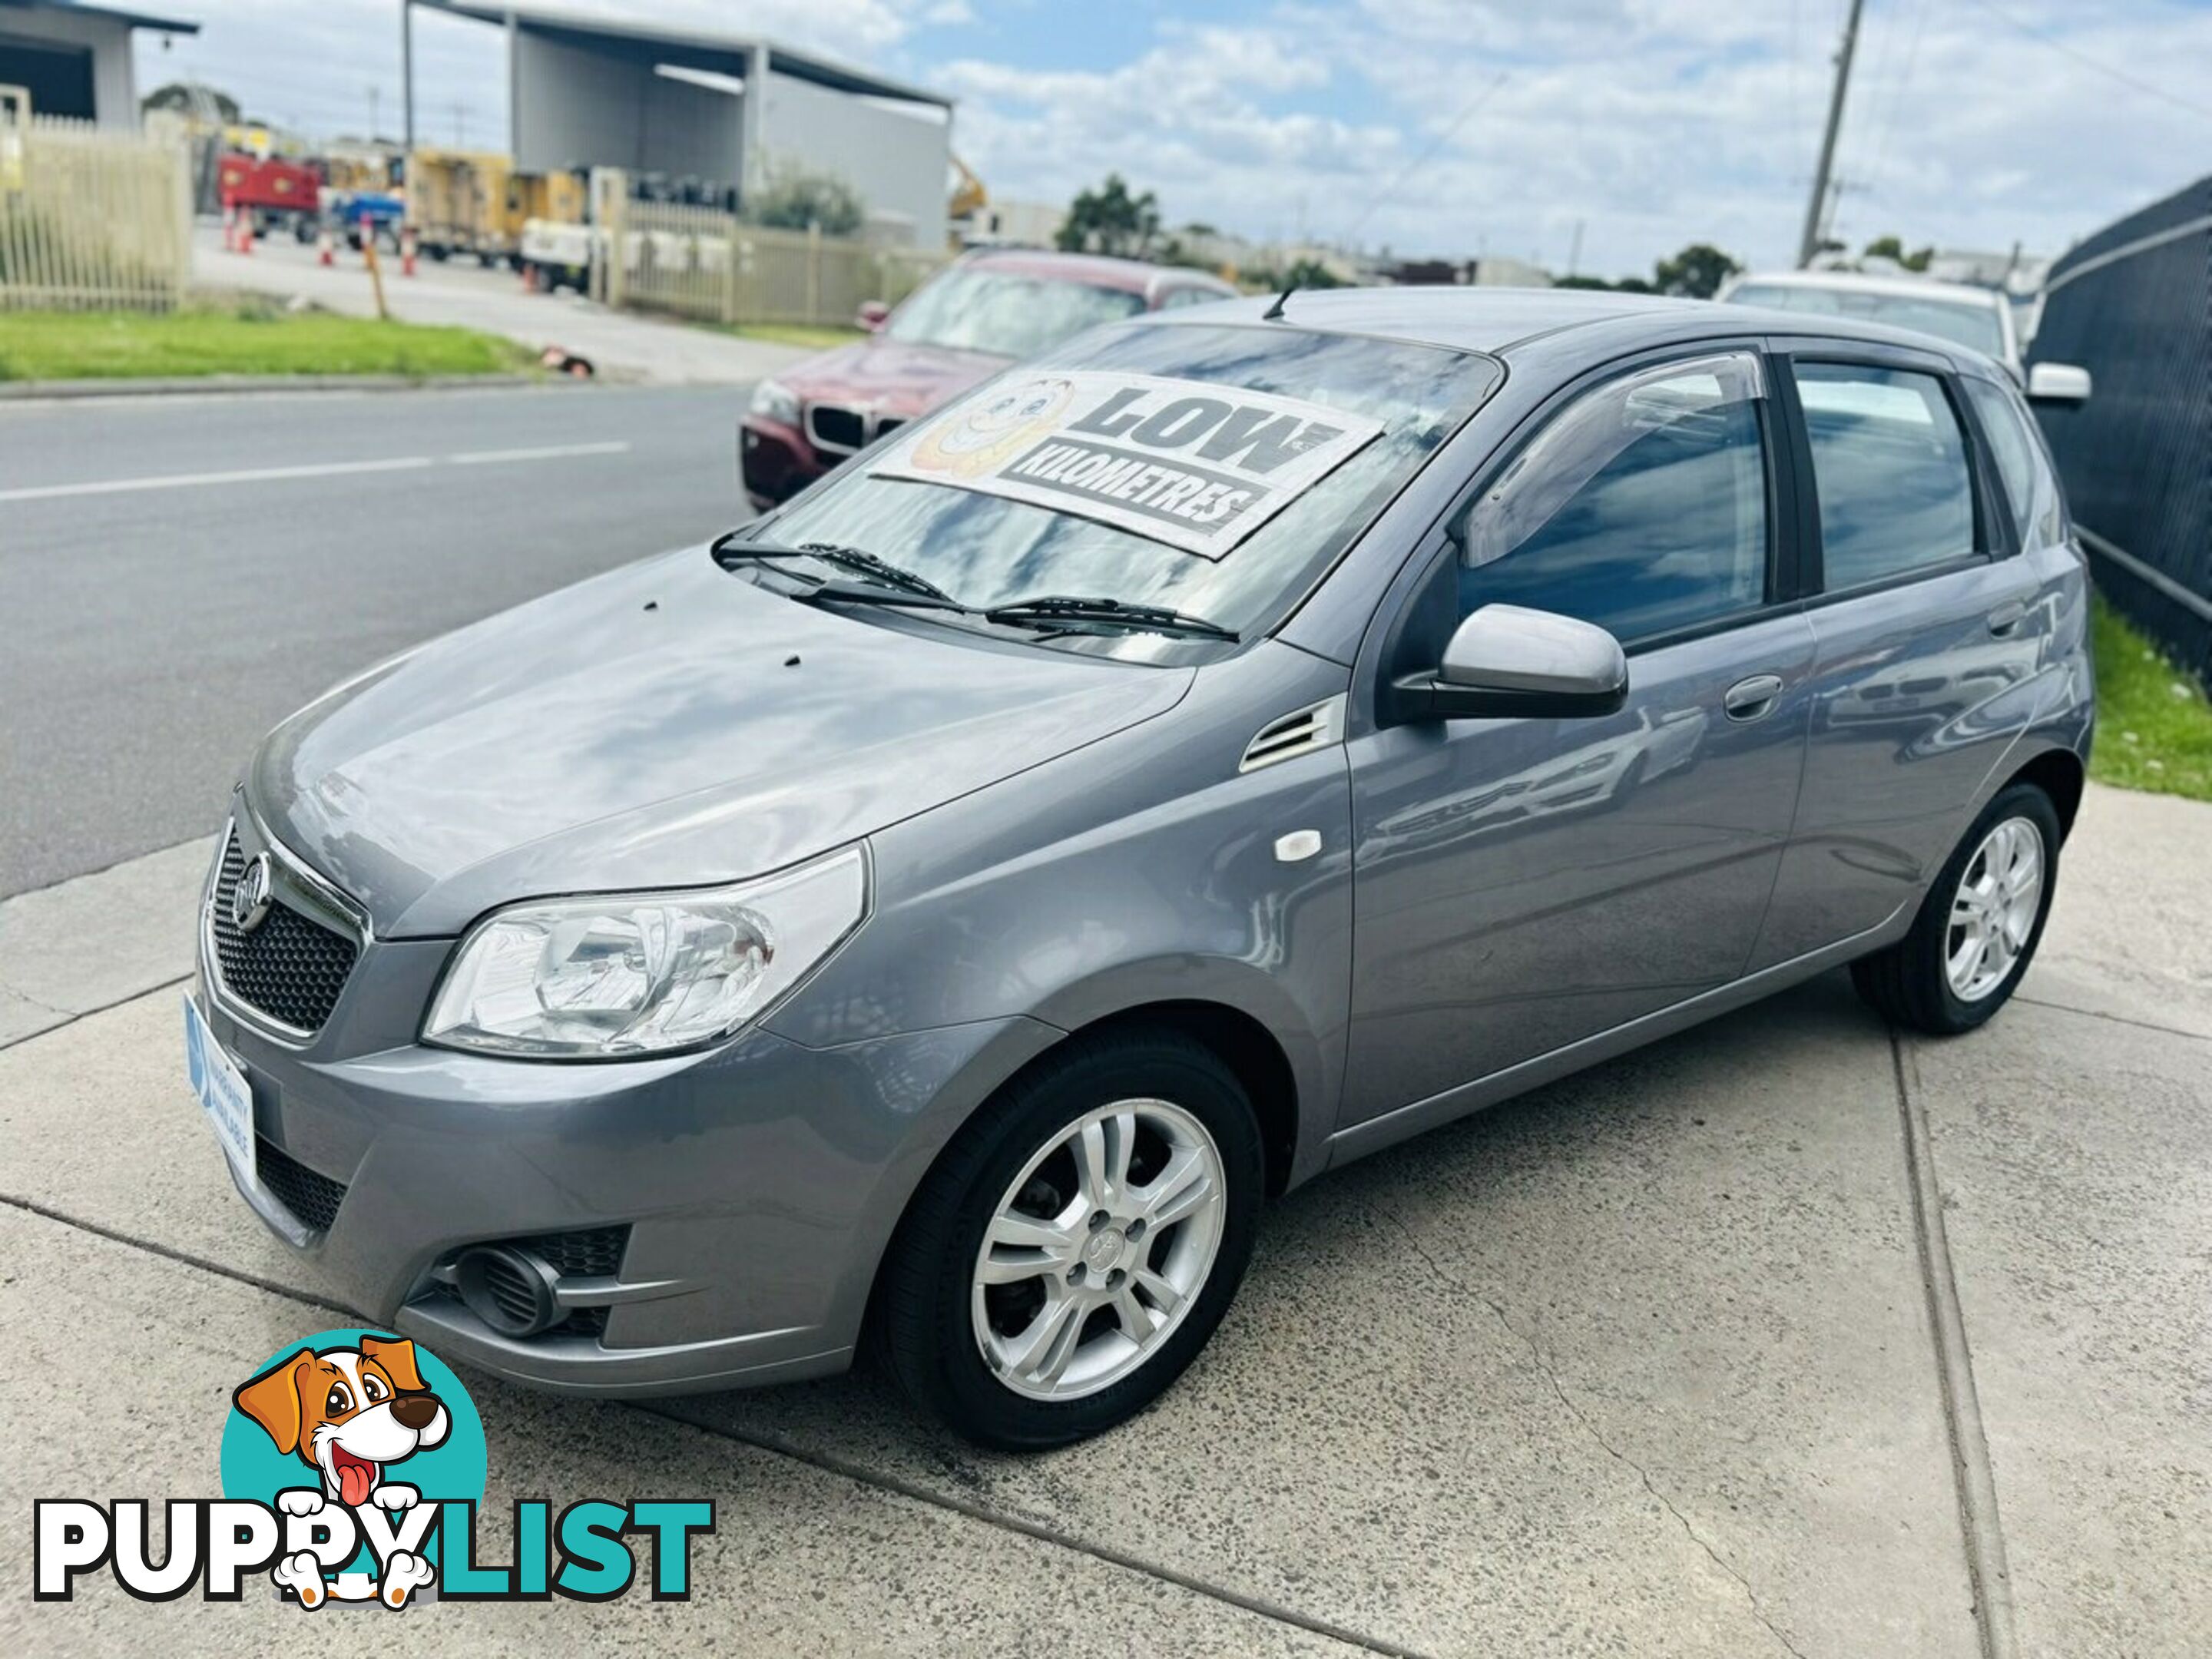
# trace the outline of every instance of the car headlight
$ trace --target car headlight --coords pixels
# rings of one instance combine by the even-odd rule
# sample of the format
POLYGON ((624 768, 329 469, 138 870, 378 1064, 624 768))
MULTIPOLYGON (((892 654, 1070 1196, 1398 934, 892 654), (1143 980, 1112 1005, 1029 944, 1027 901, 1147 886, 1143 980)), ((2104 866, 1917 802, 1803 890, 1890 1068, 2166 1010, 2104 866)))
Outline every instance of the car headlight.
POLYGON ((426 1043, 555 1060, 632 1058, 692 1048, 724 1037, 777 1001, 855 929, 867 912, 867 867, 862 850, 853 847, 772 877, 718 889, 625 894, 527 902, 494 912, 475 925, 463 940, 435 997, 422 1035, 426 1043))
POLYGON ((756 384, 749 406, 751 414, 795 427, 800 420, 800 402, 796 393, 779 382, 765 379, 756 384))

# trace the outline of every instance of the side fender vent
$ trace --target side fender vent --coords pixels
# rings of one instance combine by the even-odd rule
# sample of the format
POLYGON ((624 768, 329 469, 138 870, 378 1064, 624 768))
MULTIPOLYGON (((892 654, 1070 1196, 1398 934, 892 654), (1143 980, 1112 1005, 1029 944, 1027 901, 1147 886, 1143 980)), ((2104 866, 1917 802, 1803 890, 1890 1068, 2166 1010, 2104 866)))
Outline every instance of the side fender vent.
POLYGON ((1346 698, 1342 693, 1327 700, 1280 717, 1262 728, 1249 743, 1238 767, 1240 774, 1294 758, 1342 742, 1346 698))

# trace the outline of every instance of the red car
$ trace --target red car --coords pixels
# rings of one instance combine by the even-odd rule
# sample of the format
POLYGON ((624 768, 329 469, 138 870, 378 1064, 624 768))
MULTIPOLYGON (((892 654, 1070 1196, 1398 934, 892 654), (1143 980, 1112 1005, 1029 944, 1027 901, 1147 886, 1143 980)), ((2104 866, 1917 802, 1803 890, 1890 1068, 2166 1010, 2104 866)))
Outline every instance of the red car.
POLYGON ((1235 296, 1232 286, 1201 271, 1113 258, 1025 250, 993 250, 966 255, 919 289, 895 310, 864 307, 861 319, 875 337, 814 356, 757 386, 739 432, 739 461, 744 489, 754 507, 763 509, 789 497, 882 434, 923 414, 1000 370, 1086 328, 1154 310, 1235 296))

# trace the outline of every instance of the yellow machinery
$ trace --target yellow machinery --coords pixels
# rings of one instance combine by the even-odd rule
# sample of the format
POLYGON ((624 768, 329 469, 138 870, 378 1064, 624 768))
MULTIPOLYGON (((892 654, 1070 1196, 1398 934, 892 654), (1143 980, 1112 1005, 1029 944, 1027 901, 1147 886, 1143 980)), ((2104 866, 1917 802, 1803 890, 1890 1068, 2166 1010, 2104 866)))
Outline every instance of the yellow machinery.
POLYGON ((510 157, 496 153, 419 148, 407 156, 404 183, 409 219, 423 253, 441 260, 454 254, 475 254, 487 264, 514 254, 520 225, 508 226, 509 184, 513 171, 510 157))
POLYGON ((576 172, 563 172, 544 173, 514 173, 509 178, 505 201, 505 228, 509 236, 519 243, 524 224, 531 219, 580 225, 586 220, 587 188, 585 178, 576 172))
POLYGON ((961 228, 972 216, 983 211, 989 204, 988 191, 981 178, 956 154, 948 158, 957 180, 948 195, 947 215, 952 238, 957 246, 961 228))

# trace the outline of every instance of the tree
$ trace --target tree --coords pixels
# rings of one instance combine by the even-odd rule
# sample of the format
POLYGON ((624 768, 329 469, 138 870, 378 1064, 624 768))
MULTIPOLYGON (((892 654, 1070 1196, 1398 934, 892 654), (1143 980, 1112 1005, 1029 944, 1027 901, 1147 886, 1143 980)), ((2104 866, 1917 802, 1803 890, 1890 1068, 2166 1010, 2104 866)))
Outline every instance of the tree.
POLYGON ((1936 252, 1931 245, 1908 254, 1905 250, 1900 237, 1890 234, 1869 242, 1862 252, 1863 258, 1882 258, 1895 261, 1903 270, 1924 273, 1936 252))
POLYGON ((1726 279, 1743 269, 1732 257, 1709 244, 1697 243, 1685 247, 1671 259, 1662 260, 1656 265, 1653 285, 1660 294, 1711 300, 1726 279))
POLYGON ((1110 173, 1097 191, 1086 189, 1078 192, 1056 236, 1057 246, 1061 251, 1096 252, 1139 258, 1147 253, 1161 227, 1155 194, 1148 191, 1133 197, 1121 175, 1110 173))
POLYGON ((240 105, 228 94, 214 88, 186 82, 168 82, 148 94, 141 101, 142 111, 172 110, 191 115, 203 109, 202 99, 212 104, 216 117, 224 124, 239 124, 241 114, 240 105))
POLYGON ((1553 286, 1559 289, 1578 290, 1610 291, 1615 285, 1601 277, 1584 275, 1569 275, 1556 279, 1553 286))
POLYGON ((1342 279, 1319 261, 1305 257, 1280 270, 1263 266, 1246 269, 1240 276, 1244 286, 1253 290, 1279 294, 1288 289, 1316 290, 1346 286, 1342 279))
POLYGON ((840 175, 770 162, 763 184, 747 204, 746 217, 763 227, 803 230, 814 224, 825 236, 847 237, 859 232, 865 219, 865 204, 855 188, 840 175))

